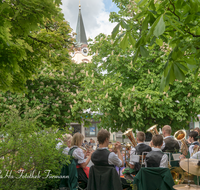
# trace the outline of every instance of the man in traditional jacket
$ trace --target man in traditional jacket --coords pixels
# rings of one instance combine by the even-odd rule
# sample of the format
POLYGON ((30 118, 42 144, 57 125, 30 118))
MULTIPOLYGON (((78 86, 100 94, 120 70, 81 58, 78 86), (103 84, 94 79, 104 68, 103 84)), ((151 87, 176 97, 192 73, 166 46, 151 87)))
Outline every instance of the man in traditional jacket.
POLYGON ((120 190, 122 189, 122 185, 120 179, 114 166, 122 167, 123 165, 123 157, 120 151, 121 145, 120 141, 115 144, 116 151, 116 155, 114 152, 110 152, 108 149, 109 140, 110 138, 110 133, 106 130, 102 129, 98 132, 97 139, 99 143, 99 148, 92 153, 91 160, 95 167, 91 167, 90 170, 88 190, 99 189, 109 190, 113 189, 120 190), (95 178, 95 174, 97 176, 102 176, 99 178, 95 178), (101 185, 101 187, 97 187, 97 183, 101 185), (102 185, 101 180, 104 180, 103 184, 102 185))
POLYGON ((145 159, 145 163, 146 167, 158 167, 167 168, 168 166, 168 156, 162 152, 161 147, 163 143, 163 137, 161 135, 157 135, 157 134, 153 136, 152 140, 153 148, 152 146, 152 151, 147 154, 145 159))
POLYGON ((163 136, 164 138, 164 142, 162 147, 161 148, 163 152, 170 152, 172 153, 179 152, 180 147, 178 141, 176 141, 173 137, 172 135, 171 137, 171 127, 169 125, 165 125, 162 129, 163 136))
POLYGON ((140 131, 139 131, 136 136, 137 143, 138 143, 136 147, 132 148, 130 152, 130 156, 132 159, 132 163, 135 167, 135 171, 137 172, 138 170, 139 172, 140 166, 139 162, 141 162, 141 158, 138 162, 137 160, 136 162, 137 158, 134 162, 134 155, 142 155, 143 152, 150 152, 152 150, 150 146, 146 145, 144 142, 146 137, 144 132, 140 131))

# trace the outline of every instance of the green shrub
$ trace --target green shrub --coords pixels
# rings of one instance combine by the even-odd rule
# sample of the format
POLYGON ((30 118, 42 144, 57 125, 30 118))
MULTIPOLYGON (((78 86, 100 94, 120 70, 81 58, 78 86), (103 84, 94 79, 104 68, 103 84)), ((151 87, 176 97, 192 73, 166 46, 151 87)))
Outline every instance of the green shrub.
POLYGON ((40 190, 57 188, 59 183, 60 178, 51 178, 54 176, 60 176, 61 167, 63 163, 68 163, 68 156, 62 154, 62 151, 56 149, 56 145, 58 142, 56 139, 60 137, 61 133, 56 133, 56 129, 54 127, 42 130, 38 127, 37 118, 41 116, 37 109, 31 109, 27 105, 23 108, 16 109, 11 106, 3 112, 0 116, 0 133, 1 137, 0 146, 0 166, 1 170, 0 177, 0 189, 6 190, 9 189, 15 190, 24 189, 36 189, 40 190))

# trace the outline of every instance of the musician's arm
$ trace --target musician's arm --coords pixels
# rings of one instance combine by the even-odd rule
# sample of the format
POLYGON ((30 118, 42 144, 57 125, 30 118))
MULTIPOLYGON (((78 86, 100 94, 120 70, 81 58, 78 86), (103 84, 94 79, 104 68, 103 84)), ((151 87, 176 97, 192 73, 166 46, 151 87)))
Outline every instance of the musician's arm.
POLYGON ((118 157, 122 162, 121 168, 122 167, 124 166, 123 157, 119 149, 117 151, 118 157))
POLYGON ((89 155, 86 161, 86 162, 80 164, 80 165, 83 169, 87 166, 91 159, 91 154, 90 157, 89 155))
POLYGON ((86 161, 85 160, 85 154, 84 154, 82 149, 78 148, 75 150, 74 151, 72 156, 76 159, 78 160, 78 165, 79 163, 81 167, 84 168, 87 166, 91 158, 91 154, 92 156, 93 151, 90 153, 86 161))
POLYGON ((161 149, 162 151, 165 147, 165 142, 163 140, 163 146, 162 144, 161 149))
POLYGON ((161 168, 168 168, 168 156, 165 154, 164 154, 161 160, 160 165, 161 168))

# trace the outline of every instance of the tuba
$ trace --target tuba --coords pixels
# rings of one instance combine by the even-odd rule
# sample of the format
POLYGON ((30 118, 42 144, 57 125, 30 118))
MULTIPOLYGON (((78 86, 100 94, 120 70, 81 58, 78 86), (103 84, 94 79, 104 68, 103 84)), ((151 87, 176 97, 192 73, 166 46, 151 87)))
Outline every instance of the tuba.
POLYGON ((181 169, 183 168, 177 167, 172 167, 174 168, 170 168, 170 172, 174 181, 175 185, 182 184, 184 182, 185 178, 185 172, 181 169))
POLYGON ((128 140, 130 140, 133 147, 135 147, 137 144, 135 139, 133 135, 132 129, 130 129, 126 131, 122 134, 125 135, 130 139, 128 140))
POLYGON ((147 130, 148 133, 149 131, 152 135, 159 134, 157 130, 157 128, 158 124, 154 125, 147 130))
POLYGON ((186 132, 183 130, 177 130, 179 131, 175 132, 174 136, 175 140, 176 140, 180 142, 181 142, 181 149, 180 147, 181 153, 182 153, 186 156, 188 152, 188 147, 186 143, 186 132))

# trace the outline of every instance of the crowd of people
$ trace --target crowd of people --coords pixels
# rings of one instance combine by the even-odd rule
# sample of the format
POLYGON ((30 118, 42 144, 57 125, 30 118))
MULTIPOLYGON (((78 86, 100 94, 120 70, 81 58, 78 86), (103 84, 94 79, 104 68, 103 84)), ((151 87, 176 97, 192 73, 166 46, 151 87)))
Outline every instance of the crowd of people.
POLYGON ((73 153, 72 155, 76 162, 76 166, 78 173, 78 180, 87 183, 88 182, 90 166, 88 168, 88 164, 102 167, 109 166, 113 166, 119 169, 120 167, 124 176, 128 176, 133 178, 143 166, 141 160, 143 154, 144 162, 144 167, 153 167, 168 168, 169 164, 168 156, 166 152, 170 153, 174 153, 181 152, 180 160, 184 159, 188 157, 196 159, 200 158, 199 143, 199 138, 200 129, 196 128, 189 133, 189 137, 185 143, 187 145, 186 149, 183 149, 183 144, 179 141, 178 141, 171 135, 172 131, 170 125, 165 125, 162 129, 162 135, 158 134, 154 134, 151 141, 148 146, 145 140, 145 132, 139 131, 136 135, 137 146, 133 147, 129 150, 129 158, 128 163, 124 155, 124 151, 120 142, 116 142, 113 149, 108 149, 108 145, 110 144, 110 133, 106 130, 102 129, 98 132, 97 139, 97 143, 91 138, 89 143, 85 140, 83 135, 79 133, 75 133, 72 138, 72 136, 68 134, 63 135, 62 141, 57 144, 57 150, 64 144, 67 146, 63 149, 63 154, 68 155, 69 149, 74 149, 73 153), (87 150, 83 150, 84 146, 87 150), (189 151, 186 151, 188 147, 189 147, 189 151))

